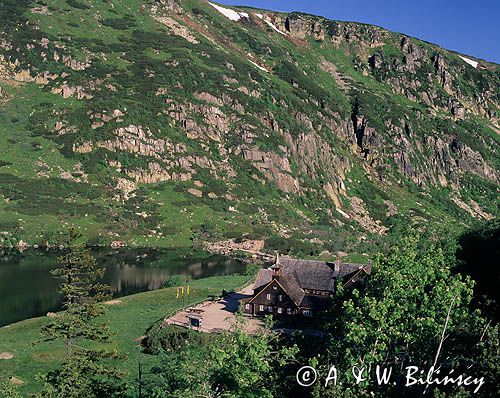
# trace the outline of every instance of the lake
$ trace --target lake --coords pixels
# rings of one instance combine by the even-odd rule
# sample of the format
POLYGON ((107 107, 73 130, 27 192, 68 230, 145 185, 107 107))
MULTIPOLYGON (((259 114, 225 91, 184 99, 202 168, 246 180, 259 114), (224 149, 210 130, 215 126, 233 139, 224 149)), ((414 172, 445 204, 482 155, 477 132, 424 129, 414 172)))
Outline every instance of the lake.
MULTIPOLYGON (((91 251, 98 262, 105 267, 104 282, 111 286, 114 296, 118 297, 160 288, 164 282, 174 275, 181 275, 187 280, 245 272, 245 266, 242 262, 218 255, 212 255, 202 252, 150 249, 126 249, 112 250, 108 248, 91 251)), ((0 253, 0 326, 57 311, 61 308, 60 296, 57 291, 58 281, 49 272, 57 266, 57 257, 62 253, 55 251, 29 250, 22 253, 0 253)))

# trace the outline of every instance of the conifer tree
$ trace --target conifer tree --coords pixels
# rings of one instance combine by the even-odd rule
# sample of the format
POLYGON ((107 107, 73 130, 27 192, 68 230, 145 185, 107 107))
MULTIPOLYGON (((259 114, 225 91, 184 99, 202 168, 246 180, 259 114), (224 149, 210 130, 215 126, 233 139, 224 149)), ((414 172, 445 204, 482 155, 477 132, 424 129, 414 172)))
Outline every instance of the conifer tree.
POLYGON ((113 360, 121 357, 117 352, 104 349, 104 343, 111 343, 111 335, 108 325, 100 320, 105 312, 102 302, 109 297, 109 287, 100 282, 104 272, 90 252, 83 245, 78 243, 80 236, 76 231, 71 230, 66 241, 67 252, 58 259, 59 267, 52 271, 53 275, 61 281, 59 291, 62 297, 63 311, 56 316, 42 329, 43 341, 60 341, 64 344, 66 352, 64 361, 61 367, 41 377, 45 387, 39 396, 45 398, 72 398, 83 397, 90 398, 123 396, 124 387, 121 382, 121 374, 113 366, 113 360))

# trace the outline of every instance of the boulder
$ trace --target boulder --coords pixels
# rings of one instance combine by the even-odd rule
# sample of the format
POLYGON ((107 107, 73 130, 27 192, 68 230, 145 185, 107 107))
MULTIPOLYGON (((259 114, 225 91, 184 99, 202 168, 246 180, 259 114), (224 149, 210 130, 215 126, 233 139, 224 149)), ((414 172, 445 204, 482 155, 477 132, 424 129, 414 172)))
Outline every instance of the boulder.
POLYGON ((189 193, 197 197, 201 197, 203 196, 203 192, 197 189, 191 188, 192 189, 188 189, 188 193, 189 193))

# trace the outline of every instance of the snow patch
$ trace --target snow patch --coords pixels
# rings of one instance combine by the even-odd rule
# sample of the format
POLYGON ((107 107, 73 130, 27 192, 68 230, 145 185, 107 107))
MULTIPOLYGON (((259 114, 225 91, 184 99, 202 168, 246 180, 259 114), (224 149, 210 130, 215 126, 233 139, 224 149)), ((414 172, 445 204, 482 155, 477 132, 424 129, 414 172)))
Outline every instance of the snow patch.
POLYGON ((459 56, 461 59, 475 68, 477 68, 478 64, 478 62, 462 56, 459 56))
POLYGON ((285 33, 279 30, 274 24, 267 20, 264 20, 265 23, 274 30, 279 33, 283 35, 285 35, 285 33))
POLYGON ((258 13, 254 14, 260 19, 263 19, 263 14, 258 13))
POLYGON ((217 5, 210 2, 207 3, 209 4, 229 19, 233 21, 238 21, 242 18, 245 18, 249 19, 249 17, 248 13, 244 12, 238 12, 231 9, 225 8, 217 5))
POLYGON ((261 70, 269 73, 269 71, 265 68, 250 60, 248 60, 249 62, 261 70))

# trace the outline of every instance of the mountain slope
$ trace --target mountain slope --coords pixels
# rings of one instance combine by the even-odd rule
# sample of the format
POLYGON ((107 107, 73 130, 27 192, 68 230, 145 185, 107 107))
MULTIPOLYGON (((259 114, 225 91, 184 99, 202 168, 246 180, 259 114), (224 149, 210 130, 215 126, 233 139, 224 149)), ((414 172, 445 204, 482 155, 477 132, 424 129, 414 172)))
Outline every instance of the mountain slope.
POLYGON ((435 45, 369 25, 333 21, 310 15, 221 6, 201 0, 107 1, 60 0, 31 2, 7 0, 0 5, 0 99, 2 103, 0 130, 0 228, 5 246, 21 239, 31 244, 56 243, 60 229, 76 224, 94 244, 122 240, 134 245, 188 246, 192 240, 217 240, 242 236, 267 239, 268 247, 317 255, 322 251, 369 251, 410 223, 442 225, 459 229, 476 219, 497 217, 499 172, 498 140, 500 68, 495 64, 450 52, 435 45))

